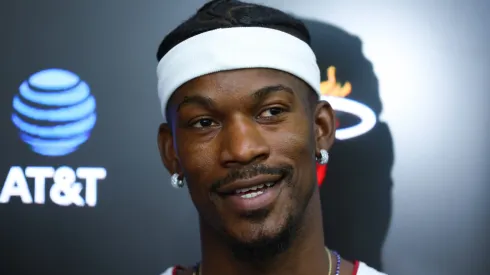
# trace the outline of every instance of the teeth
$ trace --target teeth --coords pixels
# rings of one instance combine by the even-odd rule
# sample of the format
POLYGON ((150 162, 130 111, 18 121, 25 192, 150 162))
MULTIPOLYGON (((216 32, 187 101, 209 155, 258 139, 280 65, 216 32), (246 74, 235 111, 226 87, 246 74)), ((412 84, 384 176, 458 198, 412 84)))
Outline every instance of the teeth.
POLYGON ((263 194, 265 192, 261 191, 257 191, 259 192, 254 192, 242 195, 240 196, 243 198, 248 199, 256 197, 263 194))
POLYGON ((254 191, 258 189, 264 188, 265 185, 264 184, 260 184, 260 185, 249 188, 247 188, 239 189, 235 191, 237 194, 244 193, 250 191, 254 191))
POLYGON ((251 190, 256 190, 264 187, 264 184, 262 184, 251 188, 251 190))
POLYGON ((239 189, 235 191, 236 194, 240 194, 252 191, 255 191, 250 193, 241 195, 242 198, 252 198, 263 194, 265 192, 261 191, 256 191, 266 187, 270 187, 274 185, 274 183, 268 183, 264 184, 261 184, 253 187, 247 188, 239 189))

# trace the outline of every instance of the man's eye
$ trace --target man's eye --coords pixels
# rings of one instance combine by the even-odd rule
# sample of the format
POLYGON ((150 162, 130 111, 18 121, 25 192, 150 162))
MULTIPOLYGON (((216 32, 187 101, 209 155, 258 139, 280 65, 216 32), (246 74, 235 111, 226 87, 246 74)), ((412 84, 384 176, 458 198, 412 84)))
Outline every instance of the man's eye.
POLYGON ((259 116, 260 117, 266 118, 269 117, 277 116, 281 114, 285 111, 283 108, 277 107, 272 107, 262 112, 259 116))
POLYGON ((215 126, 216 124, 213 120, 209 119, 201 119, 191 124, 192 127, 197 128, 203 128, 215 126))

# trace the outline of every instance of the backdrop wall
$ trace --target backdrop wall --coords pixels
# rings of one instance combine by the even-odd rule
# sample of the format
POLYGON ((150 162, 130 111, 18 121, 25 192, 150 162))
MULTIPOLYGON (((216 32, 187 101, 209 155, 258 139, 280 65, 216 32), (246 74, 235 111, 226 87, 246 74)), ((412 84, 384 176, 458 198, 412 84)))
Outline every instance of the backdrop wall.
MULTIPOLYGON (((157 152, 156 135, 161 118, 156 93, 156 48, 165 34, 194 12, 204 1, 193 0, 169 1, 71 1, 48 0, 44 1, 4 1, 0 3, 1 60, 0 65, 0 128, 2 133, 0 167, 0 274, 159 274, 172 264, 192 264, 200 258, 196 212, 186 192, 173 189, 157 152), (61 151, 59 137, 74 137, 66 141, 61 151), (67 71, 44 71, 59 67, 67 71)), ((326 80, 326 69, 335 65, 338 83, 352 83, 350 93, 335 97, 340 129, 352 129, 375 118, 375 123, 353 135, 339 139, 332 151, 326 178, 321 186, 326 242, 348 258, 358 258, 391 274, 438 274, 485 273, 490 271, 488 260, 490 221, 488 196, 490 192, 489 121, 487 75, 490 70, 488 1, 431 0, 367 1, 263 0, 250 2, 264 3, 295 14, 305 20, 313 35, 313 46, 326 80)))

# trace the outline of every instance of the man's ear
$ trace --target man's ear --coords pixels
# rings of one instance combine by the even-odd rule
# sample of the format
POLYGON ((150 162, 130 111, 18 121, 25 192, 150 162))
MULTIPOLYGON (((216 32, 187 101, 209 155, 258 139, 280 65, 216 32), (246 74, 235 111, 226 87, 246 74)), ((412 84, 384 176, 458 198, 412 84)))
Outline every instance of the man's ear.
POLYGON ((322 100, 317 103, 313 118, 314 120, 316 148, 316 156, 320 155, 320 150, 322 149, 329 150, 333 144, 335 139, 336 124, 335 123, 335 115, 333 110, 331 106, 328 102, 322 100))
POLYGON ((162 123, 159 128, 158 133, 157 141, 162 162, 170 174, 179 173, 180 175, 181 171, 178 157, 174 146, 174 142, 172 132, 170 126, 166 123, 162 123))

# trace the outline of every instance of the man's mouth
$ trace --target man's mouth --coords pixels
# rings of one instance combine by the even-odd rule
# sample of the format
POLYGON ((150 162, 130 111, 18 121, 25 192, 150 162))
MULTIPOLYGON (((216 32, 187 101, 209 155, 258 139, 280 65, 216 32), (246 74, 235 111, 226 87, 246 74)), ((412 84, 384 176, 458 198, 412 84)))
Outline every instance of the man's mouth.
POLYGON ((235 195, 245 199, 250 199, 264 194, 267 190, 268 189, 274 186, 277 182, 268 182, 270 183, 261 184, 248 188, 244 188, 236 190, 235 191, 234 193, 230 194, 231 195, 235 195))
POLYGON ((262 176, 242 181, 237 181, 230 184, 218 192, 225 204, 225 207, 240 212, 248 212, 265 208, 273 204, 278 198, 284 178, 280 176, 262 176))
POLYGON ((222 186, 216 190, 217 193, 224 196, 229 195, 234 195, 243 196, 243 198, 252 198, 261 195, 269 188, 273 187, 276 183, 281 181, 285 177, 281 175, 271 175, 263 174, 254 177, 243 179, 239 179, 227 184, 222 186))

